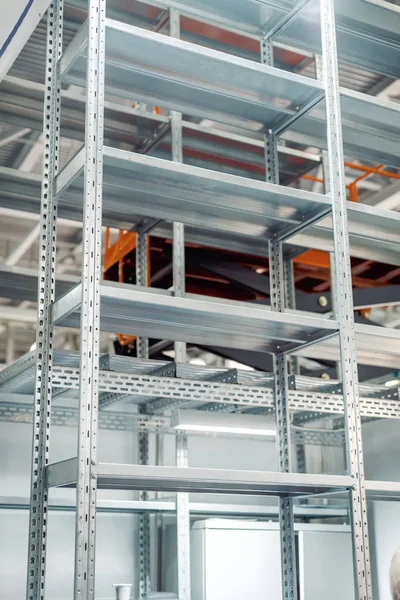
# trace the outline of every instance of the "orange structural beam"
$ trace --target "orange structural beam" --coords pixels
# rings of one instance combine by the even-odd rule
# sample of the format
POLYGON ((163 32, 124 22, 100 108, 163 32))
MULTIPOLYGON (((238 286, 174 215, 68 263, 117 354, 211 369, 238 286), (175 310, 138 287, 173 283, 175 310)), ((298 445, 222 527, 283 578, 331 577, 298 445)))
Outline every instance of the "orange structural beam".
POLYGON ((107 227, 106 234, 105 252, 104 254, 103 271, 106 272, 114 265, 121 262, 125 257, 128 254, 136 248, 136 233, 128 231, 119 230, 117 241, 111 245, 109 244, 110 236, 110 231, 107 227))
MULTIPOLYGON (((110 246, 110 228, 106 228, 105 249, 103 265, 103 272, 105 273, 116 264, 118 264, 118 282, 124 283, 124 274, 123 267, 125 257, 131 252, 136 249, 137 239, 137 234, 134 232, 119 230, 118 235, 118 239, 110 246)), ((147 286, 150 286, 151 279, 150 266, 150 247, 149 238, 147 235, 146 240, 146 248, 148 269, 147 270, 147 286)), ((135 341, 136 336, 117 334, 116 337, 121 345, 127 345, 135 341)))
POLYGON ((381 170, 384 165, 379 165, 375 167, 369 167, 349 162, 344 162, 345 166, 354 170, 358 170, 367 174, 375 174, 383 177, 395 179, 400 179, 400 174, 381 170))
POLYGON ((330 264, 329 261, 329 255, 327 252, 316 250, 309 250, 294 258, 293 261, 294 263, 317 267, 321 268, 325 268, 329 269, 330 264))

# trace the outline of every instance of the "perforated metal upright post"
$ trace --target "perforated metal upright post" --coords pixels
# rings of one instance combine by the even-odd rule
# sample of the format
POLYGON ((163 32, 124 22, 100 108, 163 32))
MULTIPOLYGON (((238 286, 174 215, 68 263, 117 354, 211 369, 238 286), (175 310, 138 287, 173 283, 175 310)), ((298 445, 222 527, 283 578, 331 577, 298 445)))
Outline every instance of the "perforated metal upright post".
MULTIPOLYGON (((189 495, 185 493, 178 493, 176 498, 177 520, 178 589, 179 600, 190 600, 191 594, 190 563, 190 528, 189 495)), ((183 223, 173 222, 173 287, 175 296, 183 296, 185 292, 185 258, 184 227, 183 223)), ((182 114, 172 110, 170 114, 171 126, 172 152, 172 160, 176 162, 183 162, 182 133, 182 114)), ((177 432, 176 437, 176 465, 183 467, 188 466, 187 436, 185 432, 177 432)), ((170 29, 170 36, 180 38, 180 13, 175 9, 170 9, 169 13, 170 29)), ((178 341, 174 345, 176 362, 186 362, 186 343, 178 341)))
MULTIPOLYGON (((150 556, 151 552, 150 531, 150 516, 146 513, 141 513, 139 517, 139 598, 142 599, 146 597, 151 588, 151 565, 150 556)), ((136 243, 136 279, 137 285, 146 286, 148 282, 148 272, 147 247, 146 234, 140 232, 137 234, 136 243)), ((144 432, 139 432, 138 436, 139 450, 139 463, 143 465, 148 464, 149 450, 149 440, 148 433, 144 432)), ((137 337, 136 344, 138 358, 148 359, 149 354, 149 349, 148 338, 142 337, 137 337)), ((139 498, 144 501, 148 499, 148 492, 142 490, 139 494, 139 498)))
MULTIPOLYGON (((336 265, 335 252, 330 252, 329 255, 330 280, 332 313, 336 316, 337 299, 336 278, 336 265)), ((327 150, 323 150, 321 153, 321 165, 323 184, 323 190, 325 194, 329 194, 330 188, 329 161, 329 154, 327 150)), ((322 56, 316 54, 315 59, 315 66, 316 78, 323 81, 324 75, 322 56)), ((336 376, 339 381, 341 380, 341 365, 339 360, 336 364, 336 376)))
MULTIPOLYGON (((185 258, 184 235, 184 227, 183 223, 173 222, 173 287, 175 296, 182 296, 185 291, 185 258)), ((172 161, 181 163, 183 160, 182 135, 182 114, 172 110, 170 114, 172 147, 172 161)), ((171 37, 180 38, 180 17, 179 12, 175 9, 170 9, 169 13, 170 31, 171 37)), ((175 360, 183 363, 186 359, 186 344, 183 342, 175 342, 174 346, 175 352, 175 360)))
POLYGON ((36 338, 36 366, 33 425, 30 511, 27 584, 27 600, 44 600, 47 535, 48 491, 45 479, 45 469, 49 460, 51 403, 51 390, 53 347, 53 328, 51 324, 51 306, 54 300, 55 288, 57 202, 54 191, 54 179, 58 169, 60 128, 60 88, 57 75, 57 62, 62 52, 63 0, 53 0, 48 9, 47 18, 46 73, 44 107, 44 131, 43 174, 41 199, 38 289, 38 314, 36 338))
MULTIPOLYGON (((151 588, 150 539, 150 515, 142 513, 139 516, 139 598, 142 599, 146 597, 151 588)), ((139 433, 139 462, 144 465, 148 464, 149 448, 148 433, 139 433)), ((142 490, 139 495, 140 500, 144 501, 148 499, 148 492, 142 490)))
MULTIPOLYGON (((288 382, 287 359, 284 353, 277 353, 273 357, 274 372, 278 462, 280 471, 287 472, 291 471, 290 418, 288 396, 288 382)), ((282 592, 284 600, 297 600, 297 585, 293 506, 291 499, 282 497, 279 501, 279 514, 281 545, 281 560, 282 592)), ((269 247, 269 267, 271 310, 283 312, 285 304, 285 277, 281 241, 277 239, 270 242, 269 247)), ((279 169, 276 137, 272 131, 268 131, 265 136, 265 157, 266 181, 279 184, 279 169)), ((273 65, 273 47, 271 38, 265 37, 261 40, 261 61, 266 64, 273 65)))
MULTIPOLYGON (((179 600, 190 600, 191 596, 190 557, 190 524, 189 497, 189 493, 178 493, 176 502, 177 514, 177 545, 178 567, 178 594, 179 600)), ((178 431, 176 435, 176 462, 177 466, 188 467, 188 443, 186 431, 178 431)))
POLYGON ((330 191, 332 198, 332 212, 336 269, 337 317, 339 324, 339 336, 342 372, 343 395, 345 412, 347 457, 350 474, 354 479, 354 485, 351 494, 351 508, 352 532, 355 574, 356 596, 361 600, 372 600, 372 595, 366 497, 364 475, 361 423, 359 403, 352 291, 352 282, 349 241, 347 225, 347 212, 341 116, 336 39, 334 7, 333 0, 321 0, 321 29, 323 70, 326 95, 327 129, 330 191))
MULTIPOLYGON (((146 233, 138 232, 136 236, 136 281, 137 285, 145 287, 148 282, 148 275, 147 244, 146 233)), ((137 347, 137 354, 138 358, 148 358, 149 353, 148 338, 142 337, 138 337, 136 341, 137 347)))
MULTIPOLYGON (((286 306, 289 308, 294 310, 296 307, 296 295, 295 290, 294 271, 294 267, 292 259, 285 259, 284 262, 284 278, 286 306)), ((290 372, 293 375, 299 374, 299 369, 298 358, 295 356, 290 356, 288 360, 290 372)))
POLYGON ((85 162, 83 212, 83 243, 81 311, 80 378, 80 400, 78 434, 78 464, 76 502, 75 573, 74 600, 93 600, 95 591, 95 558, 96 502, 97 482, 91 466, 96 463, 97 441, 99 356, 101 263, 103 151, 103 140, 105 24, 105 0, 89 0, 88 15, 88 33, 85 140, 86 151, 85 162))
MULTIPOLYGON (((336 319, 337 311, 337 303, 338 299, 336 282, 337 280, 335 252, 330 252, 329 255, 330 280, 332 312, 336 319)), ((329 157, 328 152, 324 150, 321 155, 324 186, 324 193, 326 194, 330 192, 329 169, 329 157)), ((341 381, 341 365, 340 360, 336 364, 336 376, 339 381, 341 381)), ((323 79, 322 58, 320 67, 321 79, 323 79)))
MULTIPOLYGON (((275 403, 279 470, 283 472, 291 472, 290 414, 289 409, 287 359, 284 353, 277 353, 273 358, 275 393, 275 403)), ((279 499, 279 511, 281 542, 281 559, 283 599, 293 600, 297 599, 297 586, 296 563, 294 533, 294 520, 292 499, 283 497, 279 499)), ((269 249, 269 266, 271 307, 273 311, 284 312, 284 280, 282 250, 282 245, 280 241, 271 241, 269 249)), ((265 146, 268 154, 268 146, 275 145, 275 141, 270 139, 265 146)))

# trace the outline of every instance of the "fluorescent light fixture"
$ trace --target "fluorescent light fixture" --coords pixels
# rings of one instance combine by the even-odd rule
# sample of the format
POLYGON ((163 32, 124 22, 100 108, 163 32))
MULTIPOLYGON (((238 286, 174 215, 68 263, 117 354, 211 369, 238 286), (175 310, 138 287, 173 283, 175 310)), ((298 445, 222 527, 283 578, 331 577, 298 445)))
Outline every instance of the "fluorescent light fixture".
POLYGON ((398 379, 394 379, 385 382, 385 386, 391 388, 389 387, 394 387, 399 385, 400 384, 400 380, 398 379))
POLYGON ((177 430, 182 430, 190 432, 209 433, 220 433, 234 435, 244 435, 267 437, 276 437, 275 423, 273 418, 262 415, 255 415, 224 413, 182 409, 174 411, 172 418, 172 426, 177 430))

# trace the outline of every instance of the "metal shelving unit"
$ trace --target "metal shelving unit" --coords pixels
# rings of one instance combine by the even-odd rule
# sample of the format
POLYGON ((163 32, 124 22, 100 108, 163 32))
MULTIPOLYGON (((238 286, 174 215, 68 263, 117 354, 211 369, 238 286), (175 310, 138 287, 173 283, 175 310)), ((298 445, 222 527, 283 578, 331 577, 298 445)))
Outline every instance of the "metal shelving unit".
MULTIPOLYGON (((0 394, 34 394, 32 471, 27 600, 41 600, 45 594, 46 544, 49 487, 76 487, 75 599, 94 599, 97 489, 141 490, 141 500, 125 509, 140 512, 140 598, 149 592, 149 512, 177 511, 179 600, 190 600, 189 513, 219 514, 225 509, 189 504, 188 491, 278 496, 284 598, 297 599, 294 547, 294 516, 312 507, 294 507, 293 498, 333 493, 350 500, 356 597, 372 600, 366 499, 399 496, 399 484, 365 481, 360 417, 400 418, 399 398, 377 386, 357 386, 357 359, 399 362, 400 332, 354 323, 350 254, 399 263, 399 214, 346 203, 343 151, 399 168, 399 106, 339 88, 336 31, 340 44, 340 58, 394 77, 399 74, 398 28, 389 8, 374 2, 338 2, 336 29, 332 0, 300 2, 237 0, 176 0, 148 2, 169 11, 170 37, 106 17, 106 0, 88 0, 88 18, 66 50, 62 52, 63 2, 53 0, 48 11, 46 78, 44 87, 7 78, 0 103, 12 122, 38 129, 38 107, 44 94, 44 165, 40 207, 37 200, 41 177, 0 167, 1 205, 41 213, 41 232, 36 349, 0 373, 0 394), (177 467, 148 466, 148 431, 161 432, 171 429, 167 411, 177 406, 276 413, 279 473, 212 470, 188 467, 186 434, 177 434, 177 467), (184 287, 184 240, 270 257, 271 307, 259 306, 186 294, 184 287), (291 463, 290 412, 308 411, 345 416, 347 476, 294 474, 291 463), (288 255, 309 246, 334 252, 336 298, 334 318, 297 311, 289 290, 285 288, 288 255), (202 369, 185 363, 187 342, 231 346, 273 353, 275 372, 244 374, 235 370, 202 369), (222 25, 260 41, 260 63, 180 40, 180 13, 222 25), (101 246, 102 224, 138 231, 137 286, 101 281, 101 246), (309 143, 328 151, 329 194, 314 194, 283 185, 296 177, 284 158, 292 151, 278 145, 278 137, 309 143), (55 277, 57 216, 83 221, 83 265, 81 281, 55 277), (157 223, 151 235, 173 235, 173 291, 147 289, 146 232, 155 225, 154 219, 173 221, 173 226, 157 223), (140 466, 97 463, 97 428, 130 428, 134 420, 139 433, 140 466), (310 355, 316 348, 341 360, 341 380, 322 388, 295 375, 287 376, 292 352, 310 355), (322 54, 323 82, 288 72, 273 66, 273 44, 276 40, 322 54), (217 166, 227 138, 245 146, 249 162, 265 160, 266 182, 248 178, 246 172, 221 173, 217 166), (50 422, 78 423, 78 454, 75 458, 49 465, 50 422), (99 338, 100 330, 138 335, 138 360, 100 355, 99 338), (211 118, 223 123, 255 121, 265 126, 262 131, 233 134, 190 122, 190 116, 211 118), (53 329, 58 326, 80 328, 80 354, 53 351, 53 329), (176 362, 156 362, 148 359, 148 336, 174 340, 176 362), (84 142, 84 148, 61 170, 58 163, 61 126, 73 138, 84 142), (172 112, 168 115, 150 114, 105 100, 105 94, 159 104, 172 112), (183 163, 183 149, 193 146, 214 149, 214 160, 183 163), (165 148, 145 157, 156 140, 154 126, 166 135, 173 161, 165 160, 165 148), (127 124, 135 128, 140 143, 130 151, 113 148, 113 140, 129 143, 127 124), (177 492, 177 503, 150 503, 147 491, 177 492), (62 81, 87 87, 85 101, 61 89, 62 81), (112 404, 123 401, 139 405, 138 414, 112 411, 112 404), (21 115, 21 99, 32 103, 29 115, 21 115)), ((2 268, 2 289, 16 299, 31 298, 36 274, 2 268)), ((31 406, 16 400, 0 418, 32 418, 31 406)), ((226 509, 226 514, 254 515, 257 508, 226 509)), ((327 444, 343 443, 337 432, 322 433, 327 444)), ((321 161, 303 152, 300 156, 310 163, 321 161)), ((305 444, 304 433, 293 440, 305 444)), ((71 3, 81 8, 84 0, 71 3)))

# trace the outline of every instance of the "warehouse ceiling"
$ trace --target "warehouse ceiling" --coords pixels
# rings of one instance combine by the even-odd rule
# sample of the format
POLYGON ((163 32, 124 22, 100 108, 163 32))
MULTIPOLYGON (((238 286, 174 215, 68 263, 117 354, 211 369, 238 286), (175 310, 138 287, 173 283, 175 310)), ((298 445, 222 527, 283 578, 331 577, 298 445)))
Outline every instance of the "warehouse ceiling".
MULTIPOLYGON (((42 19, 0 86, 0 167, 32 175, 32 186, 36 181, 39 191, 42 159, 42 86, 44 79, 46 20, 42 19)), ((186 119, 194 125, 185 132, 185 159, 188 163, 260 179, 264 178, 263 149, 232 141, 218 150, 211 135, 221 127, 212 120, 186 119), (200 128, 207 128, 207 136, 200 128)), ((0 189, 0 263, 22 269, 38 269, 38 213, 21 210, 16 197, 10 197, 0 189)), ((29 350, 34 341, 33 303, 2 299, 0 305, 0 363, 8 363, 10 356, 17 357, 29 350), (20 318, 11 317, 6 308, 20 307, 20 318)), ((135 98, 129 103, 120 99, 108 97, 110 115, 116 106, 130 113, 129 128, 113 125, 108 135, 115 147, 134 149, 144 152, 152 134, 160 128, 159 119, 168 114, 161 109, 154 112, 154 107, 135 106, 135 98)), ((281 182, 320 192, 322 172, 316 148, 283 141, 280 159, 281 182)), ((181 24, 182 38, 256 60, 258 48, 254 40, 184 17, 181 24)), ((343 87, 394 102, 400 102, 400 82, 347 65, 340 66, 340 82, 343 87)), ((61 169, 80 148, 83 137, 83 121, 79 113, 83 90, 71 87, 63 90, 68 117, 63 123, 59 162, 61 169)), ((400 180, 371 174, 358 183, 358 202, 395 210, 400 209, 400 180)), ((79 275, 81 243, 81 224, 63 215, 57 241, 58 251, 57 269, 64 274, 79 275)), ((128 22, 167 34, 168 23, 162 10, 137 2, 118 0, 110 4, 111 14, 123 15, 128 22)), ((357 285, 375 285, 368 282, 386 278, 386 283, 400 283, 400 272, 389 265, 380 269, 373 262, 356 258, 353 265, 353 272, 357 285)), ((315 75, 315 62, 312 56, 304 56, 281 44, 275 48, 275 65, 311 77, 315 75)), ((310 291, 319 286, 319 291, 328 289, 326 269, 297 264, 295 271, 298 287, 310 291)), ((77 0, 65 6, 64 46, 71 41, 86 17, 77 0)), ((152 270, 166 268, 165 247, 159 238, 153 243, 154 259, 152 270)), ((390 311, 374 312, 374 320, 400 327, 397 307, 391 307, 390 311)), ((215 279, 194 272, 190 274, 198 289, 200 281, 207 293, 222 283, 215 279)), ((152 153, 167 158, 170 148, 168 133, 156 146, 150 145, 152 153)), ((345 169, 348 184, 361 175, 360 171, 349 166, 345 169)), ((249 259, 230 257, 254 270, 263 267, 249 259)), ((356 156, 347 156, 347 161, 370 167, 378 166, 361 160, 356 156)), ((243 129, 230 131, 243 136, 243 129)), ((387 171, 396 173, 384 165, 378 165, 387 171)))

